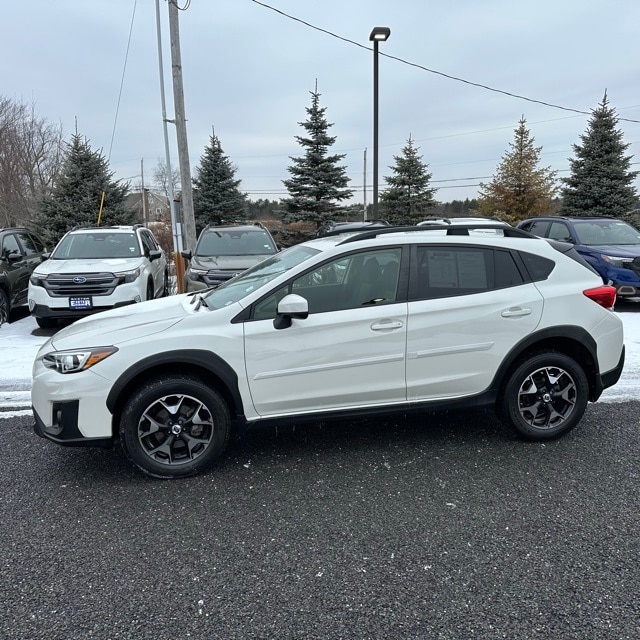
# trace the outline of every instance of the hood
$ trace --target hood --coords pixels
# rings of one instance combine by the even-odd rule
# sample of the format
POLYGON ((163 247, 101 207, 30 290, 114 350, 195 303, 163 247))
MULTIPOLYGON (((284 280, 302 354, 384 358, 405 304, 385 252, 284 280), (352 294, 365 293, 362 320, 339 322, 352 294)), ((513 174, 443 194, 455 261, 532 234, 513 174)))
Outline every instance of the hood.
POLYGON ((608 255, 633 258, 640 257, 640 244, 635 245, 582 245, 586 251, 596 251, 603 254, 608 255))
POLYGON ((193 256, 191 264, 196 268, 211 269, 236 270, 239 272, 247 269, 257 264, 263 260, 274 254, 261 254, 259 255, 236 255, 214 256, 193 256))
POLYGON ((90 273, 131 271, 142 266, 143 262, 143 257, 137 257, 135 258, 82 259, 76 259, 62 260, 48 259, 37 266, 35 271, 41 275, 45 275, 63 273, 90 273))
POLYGON ((116 345, 146 335, 150 335, 161 332, 174 325, 190 313, 186 294, 182 294, 126 306, 85 317, 58 331, 50 340, 56 350, 97 346, 116 345))

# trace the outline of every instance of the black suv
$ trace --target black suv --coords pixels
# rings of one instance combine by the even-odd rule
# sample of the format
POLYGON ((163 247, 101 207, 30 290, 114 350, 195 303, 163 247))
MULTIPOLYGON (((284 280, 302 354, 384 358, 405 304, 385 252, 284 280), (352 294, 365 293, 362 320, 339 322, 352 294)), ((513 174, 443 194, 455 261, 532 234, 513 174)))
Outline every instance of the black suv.
POLYGON ((0 228, 0 325, 8 321, 11 311, 18 306, 25 306, 27 302, 29 279, 35 268, 43 261, 46 250, 44 244, 38 236, 25 228, 0 228))

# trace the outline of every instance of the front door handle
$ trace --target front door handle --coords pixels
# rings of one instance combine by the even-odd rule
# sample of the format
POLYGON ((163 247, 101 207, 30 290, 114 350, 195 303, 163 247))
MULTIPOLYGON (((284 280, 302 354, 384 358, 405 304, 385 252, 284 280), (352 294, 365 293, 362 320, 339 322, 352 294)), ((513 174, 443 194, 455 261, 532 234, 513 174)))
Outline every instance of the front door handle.
POLYGON ((378 322, 371 325, 371 329, 374 331, 380 331, 396 329, 402 328, 405 325, 400 321, 389 321, 385 322, 378 322))
POLYGON ((532 313, 532 309, 527 307, 512 307, 503 311, 501 314, 502 317, 517 317, 529 315, 532 313))

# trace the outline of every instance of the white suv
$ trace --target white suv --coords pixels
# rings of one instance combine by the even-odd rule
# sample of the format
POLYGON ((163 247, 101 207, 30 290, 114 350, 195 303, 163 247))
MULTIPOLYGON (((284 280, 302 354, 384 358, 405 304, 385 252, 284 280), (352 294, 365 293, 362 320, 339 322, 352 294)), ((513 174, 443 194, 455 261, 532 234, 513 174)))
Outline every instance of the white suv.
POLYGON ((180 295, 83 319, 57 333, 41 348, 34 362, 32 396, 36 433, 62 445, 110 445, 118 438, 131 462, 155 477, 187 477, 209 466, 223 452, 232 431, 257 422, 311 419, 449 407, 496 405, 499 416, 526 438, 545 441, 567 432, 579 422, 589 401, 596 401, 603 389, 618 382, 624 359, 622 322, 612 311, 616 293, 564 245, 555 246, 518 229, 504 228, 502 236, 459 235, 462 228, 414 227, 375 229, 310 240, 275 255, 212 291, 180 295))
POLYGON ((168 287, 168 269, 164 253, 151 232, 142 225, 129 226, 101 227, 85 227, 71 230, 63 237, 47 260, 38 266, 31 276, 28 292, 29 309, 41 328, 51 328, 59 319, 76 319, 98 312, 167 295, 168 287))

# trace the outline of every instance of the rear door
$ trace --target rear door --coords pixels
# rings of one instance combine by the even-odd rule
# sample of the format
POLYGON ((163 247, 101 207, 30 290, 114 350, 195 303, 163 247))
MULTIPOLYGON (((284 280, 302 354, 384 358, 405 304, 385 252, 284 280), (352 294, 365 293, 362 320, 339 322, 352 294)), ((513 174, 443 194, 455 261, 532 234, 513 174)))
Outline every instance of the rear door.
POLYGON ((533 283, 527 282, 522 269, 510 251, 482 247, 446 245, 438 246, 417 246, 412 260, 407 337, 407 400, 414 401, 462 397, 479 393, 488 387, 505 356, 512 347, 536 328, 542 315, 543 298, 533 283))

